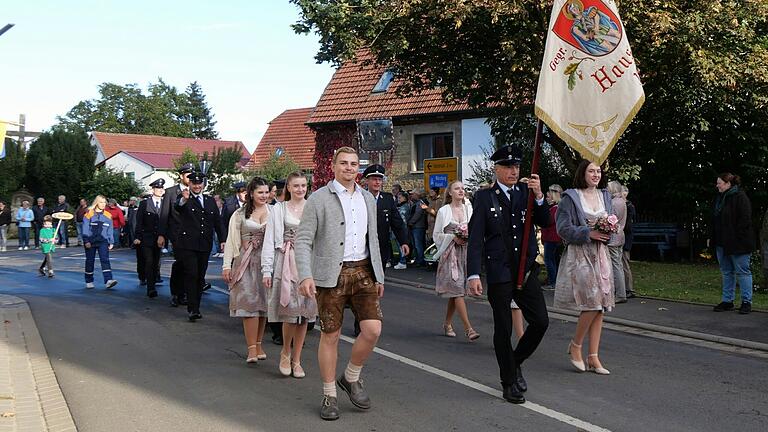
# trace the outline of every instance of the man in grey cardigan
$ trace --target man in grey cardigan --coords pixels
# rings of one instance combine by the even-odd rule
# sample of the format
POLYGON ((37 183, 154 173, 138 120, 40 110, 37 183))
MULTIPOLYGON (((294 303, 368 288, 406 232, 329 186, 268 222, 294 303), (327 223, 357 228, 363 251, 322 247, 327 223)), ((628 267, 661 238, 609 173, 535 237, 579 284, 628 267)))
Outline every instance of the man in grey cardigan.
POLYGON ((351 403, 361 409, 370 409, 371 403, 360 379, 361 369, 374 348, 381 332, 382 315, 379 300, 384 290, 384 276, 377 235, 376 202, 372 195, 355 183, 360 161, 355 150, 347 146, 336 150, 333 159, 334 180, 311 195, 306 203, 295 241, 295 252, 301 295, 317 297, 319 322, 322 333, 318 350, 318 358, 323 387, 323 397, 320 414, 323 420, 335 420, 339 418, 336 384, 349 395, 351 403), (353 345, 350 360, 343 374, 334 383, 338 352, 338 345, 345 304, 350 304, 362 330, 353 345))

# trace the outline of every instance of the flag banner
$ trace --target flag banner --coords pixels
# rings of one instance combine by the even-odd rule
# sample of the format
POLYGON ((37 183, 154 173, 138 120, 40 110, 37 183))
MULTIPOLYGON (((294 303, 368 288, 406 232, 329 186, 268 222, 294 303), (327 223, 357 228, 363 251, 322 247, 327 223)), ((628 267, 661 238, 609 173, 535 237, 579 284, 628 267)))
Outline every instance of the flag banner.
POLYGON ((7 123, 2 121, 0 121, 0 159, 4 158, 6 154, 5 140, 7 127, 7 123))
POLYGON ((555 0, 552 11, 535 103, 535 115, 570 146, 592 162, 602 164, 641 107, 645 99, 641 82, 624 27, 619 17, 618 10, 613 0, 555 0))

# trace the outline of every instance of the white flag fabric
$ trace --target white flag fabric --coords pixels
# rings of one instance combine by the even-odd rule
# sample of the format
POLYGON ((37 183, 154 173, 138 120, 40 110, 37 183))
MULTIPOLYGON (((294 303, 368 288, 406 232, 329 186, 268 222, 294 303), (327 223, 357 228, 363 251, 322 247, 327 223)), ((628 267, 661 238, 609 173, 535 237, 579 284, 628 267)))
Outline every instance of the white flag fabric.
POLYGON ((644 102, 644 93, 627 37, 616 6, 612 0, 554 0, 535 104, 535 114, 552 130, 570 146, 587 159, 598 164, 603 163, 644 102))

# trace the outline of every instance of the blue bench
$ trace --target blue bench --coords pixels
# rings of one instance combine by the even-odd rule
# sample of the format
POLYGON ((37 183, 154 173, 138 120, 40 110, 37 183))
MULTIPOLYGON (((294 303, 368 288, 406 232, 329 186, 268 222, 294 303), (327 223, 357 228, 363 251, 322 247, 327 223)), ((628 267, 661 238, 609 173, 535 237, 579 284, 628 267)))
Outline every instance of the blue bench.
POLYGON ((676 224, 670 223, 635 223, 632 225, 633 239, 633 248, 638 245, 648 245, 655 246, 659 252, 660 258, 663 261, 665 257, 665 252, 676 249, 678 245, 678 237, 680 230, 676 224))

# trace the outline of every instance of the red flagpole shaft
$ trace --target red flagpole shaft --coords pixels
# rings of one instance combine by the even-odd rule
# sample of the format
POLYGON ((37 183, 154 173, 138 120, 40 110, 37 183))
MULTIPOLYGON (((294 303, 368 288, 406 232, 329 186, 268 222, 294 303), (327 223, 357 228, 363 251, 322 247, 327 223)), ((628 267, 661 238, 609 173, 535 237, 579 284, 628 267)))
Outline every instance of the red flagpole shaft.
MULTIPOLYGON (((519 267, 518 269, 517 288, 521 290, 525 278, 528 247, 530 240, 530 234, 533 221, 533 215, 534 197, 529 188, 528 193, 527 210, 525 216, 524 228, 519 267)), ((537 127, 534 145, 531 174, 538 174, 540 158, 540 149, 543 138, 543 122, 539 119, 537 123, 537 127)))

